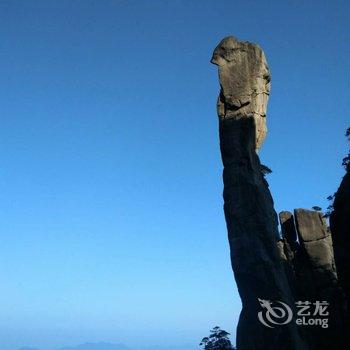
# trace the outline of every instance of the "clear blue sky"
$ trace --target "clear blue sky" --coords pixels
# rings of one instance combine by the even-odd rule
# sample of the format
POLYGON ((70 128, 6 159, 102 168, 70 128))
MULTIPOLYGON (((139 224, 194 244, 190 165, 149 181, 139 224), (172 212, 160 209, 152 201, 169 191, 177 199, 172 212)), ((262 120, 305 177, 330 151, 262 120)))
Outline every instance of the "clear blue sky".
POLYGON ((1 132, 0 231, 0 342, 5 350, 15 350, 17 346, 30 345, 45 349, 87 341, 122 341, 129 344, 195 343, 216 323, 234 333, 240 309, 240 303, 231 271, 222 205, 221 162, 218 143, 218 129, 215 105, 219 88, 216 67, 208 64, 212 51, 221 38, 229 34, 260 44, 266 53, 272 74, 272 88, 268 111, 268 135, 261 153, 262 162, 274 170, 269 179, 277 210, 328 204, 325 198, 336 190, 343 173, 340 163, 348 148, 344 135, 350 120, 348 111, 350 58, 349 1, 268 1, 104 1, 0 1, 0 96, 1 132))

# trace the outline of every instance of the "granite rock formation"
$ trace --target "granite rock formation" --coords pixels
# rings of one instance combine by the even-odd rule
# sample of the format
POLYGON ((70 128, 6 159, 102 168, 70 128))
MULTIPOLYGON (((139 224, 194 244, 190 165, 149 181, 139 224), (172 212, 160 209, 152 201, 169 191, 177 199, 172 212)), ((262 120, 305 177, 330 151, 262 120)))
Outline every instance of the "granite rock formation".
MULTIPOLYGON (((306 271, 307 276, 299 278, 299 285, 303 281, 307 284, 303 289, 306 294, 304 300, 311 296, 324 300, 328 300, 332 295, 334 287, 338 284, 335 264, 334 259, 332 239, 326 224, 322 213, 320 212, 303 209, 295 209, 294 213, 297 231, 301 249, 299 255, 302 254, 306 257, 306 261, 302 265, 306 271)), ((299 270, 298 273, 303 274, 299 270)))
POLYGON ((267 134, 266 119, 266 113, 267 105, 270 89, 270 74, 264 53, 258 46, 248 42, 243 42, 239 41, 233 37, 225 37, 215 49, 213 55, 211 62, 219 66, 219 75, 221 90, 217 104, 217 111, 220 118, 234 118, 238 116, 249 116, 253 117, 255 126, 255 148, 259 150, 267 134))
MULTIPOLYGON (((347 172, 343 178, 339 187, 334 197, 333 210, 330 216, 330 228, 332 233, 335 259, 339 282, 345 294, 347 308, 345 314, 345 326, 347 330, 345 338, 347 342, 347 349, 350 349, 350 268, 350 167, 349 164, 346 168, 347 172)), ((350 156, 350 151, 348 156, 350 156)))
MULTIPOLYGON (((349 170, 343 178, 334 198, 333 207, 333 211, 330 217, 330 227, 332 234, 334 246, 335 259, 340 283, 342 286, 348 301, 348 305, 350 305, 350 172, 349 170)), ((350 321, 350 314, 349 319, 350 321)))
MULTIPOLYGON (((350 150, 347 155, 343 160, 342 164, 345 168, 346 172, 337 191, 334 195, 331 215, 330 216, 330 229, 332 234, 334 255, 338 278, 339 283, 345 295, 346 303, 346 307, 344 320, 346 336, 342 336, 347 340, 347 349, 350 349, 350 268, 350 150)), ((350 128, 348 128, 345 135, 350 142, 350 128)))
POLYGON ((304 326, 301 330, 308 344, 310 349, 320 350, 327 349, 344 349, 348 348, 345 320, 346 308, 346 303, 342 289, 338 280, 334 257, 332 239, 330 232, 325 220, 324 215, 320 212, 303 209, 294 209, 294 216, 289 212, 281 212, 279 216, 282 230, 284 249, 291 252, 287 258, 288 266, 292 272, 288 276, 296 300, 301 301, 306 301, 314 304, 320 301, 325 301, 330 304, 327 308, 328 316, 327 315, 328 329, 317 327, 304 326))
POLYGON ((283 263, 290 287, 294 297, 298 296, 296 290, 295 269, 295 259, 299 249, 299 244, 295 227, 293 214, 287 211, 283 211, 279 213, 279 218, 281 226, 281 232, 282 236, 277 244, 278 250, 280 254, 280 257, 283 263))
POLYGON ((261 169, 261 165, 256 150, 260 148, 266 134, 266 108, 270 85, 269 71, 264 54, 258 46, 247 42, 241 42, 231 36, 222 40, 215 50, 211 62, 218 66, 221 90, 218 101, 218 111, 221 155, 224 167, 223 173, 224 189, 224 209, 230 247, 232 266, 243 306, 237 330, 237 349, 242 350, 299 350, 306 349, 295 323, 291 322, 281 327, 269 328, 260 323, 257 316, 261 308, 259 299, 283 302, 291 306, 294 302, 285 271, 277 250, 278 232, 278 222, 269 188, 261 169))
POLYGON ((309 345, 313 349, 321 350, 336 349, 340 350, 347 348, 347 342, 345 336, 344 321, 345 317, 346 303, 342 289, 339 284, 335 263, 331 233, 327 226, 324 215, 320 212, 303 209, 295 209, 294 212, 300 247, 295 264, 296 277, 299 300, 306 300, 314 303, 318 301, 325 301, 329 303, 328 312, 328 322, 329 326, 326 330, 318 327, 305 327, 309 345))
POLYGON ((298 249, 299 248, 299 244, 297 236, 297 234, 294 222, 294 218, 293 214, 287 211, 283 211, 279 213, 279 217, 281 226, 281 230, 282 236, 285 241, 285 245, 286 244, 291 248, 289 248, 292 253, 292 255, 289 260, 293 258, 295 253, 298 249))

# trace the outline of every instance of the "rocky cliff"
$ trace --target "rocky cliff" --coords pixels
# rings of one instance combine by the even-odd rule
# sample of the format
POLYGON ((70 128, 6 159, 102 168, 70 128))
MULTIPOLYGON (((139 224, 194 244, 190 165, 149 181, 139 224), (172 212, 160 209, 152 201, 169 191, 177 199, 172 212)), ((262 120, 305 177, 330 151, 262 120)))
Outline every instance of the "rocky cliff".
POLYGON ((335 257, 339 278, 341 284, 347 296, 350 306, 350 172, 347 172, 343 178, 339 187, 335 195, 333 206, 333 211, 330 217, 330 228, 332 233, 334 245, 335 257))
POLYGON ((324 328, 315 326, 300 326, 302 332, 310 348, 319 350, 338 349, 347 349, 347 342, 345 318, 347 306, 343 291, 338 279, 334 256, 332 238, 324 216, 321 212, 303 209, 294 209, 294 215, 288 212, 283 212, 279 215, 281 224, 284 249, 291 252, 288 257, 288 265, 291 272, 288 277, 293 289, 295 299, 302 302, 307 302, 311 305, 315 305, 321 301, 327 303, 327 321, 328 327, 324 328))
MULTIPOLYGON (((330 216, 330 227, 332 234, 335 260, 339 282, 345 294, 347 306, 345 317, 345 326, 347 330, 347 348, 350 348, 350 337, 349 333, 350 329, 350 152, 343 160, 343 164, 346 170, 346 172, 337 191, 334 196, 333 206, 333 210, 330 216)), ((350 127, 346 134, 350 141, 350 127)))

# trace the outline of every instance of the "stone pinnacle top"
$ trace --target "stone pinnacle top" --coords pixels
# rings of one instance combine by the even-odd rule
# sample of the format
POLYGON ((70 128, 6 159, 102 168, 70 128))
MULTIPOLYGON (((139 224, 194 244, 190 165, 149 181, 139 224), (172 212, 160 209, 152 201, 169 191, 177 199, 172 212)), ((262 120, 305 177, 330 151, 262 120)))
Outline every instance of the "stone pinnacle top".
POLYGON ((218 66, 221 91, 218 99, 217 110, 219 118, 233 118, 250 117, 254 118, 255 123, 256 141, 256 150, 260 148, 266 136, 267 131, 266 122, 266 113, 268 98, 270 90, 270 74, 264 53, 259 46, 248 42, 242 42, 232 36, 228 36, 221 41, 214 50, 211 62, 218 66))

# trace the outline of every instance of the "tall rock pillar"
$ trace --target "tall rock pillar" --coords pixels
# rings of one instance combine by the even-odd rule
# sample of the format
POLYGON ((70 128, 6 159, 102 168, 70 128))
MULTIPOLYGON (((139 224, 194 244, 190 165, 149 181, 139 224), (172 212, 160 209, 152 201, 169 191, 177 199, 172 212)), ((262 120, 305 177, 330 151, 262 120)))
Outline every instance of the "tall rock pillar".
POLYGON ((272 328, 263 325, 258 319, 258 314, 261 309, 259 299, 284 302, 292 307, 294 302, 281 261, 277 252, 278 222, 269 188, 262 172, 259 158, 256 151, 260 148, 266 135, 266 110, 270 87, 270 75, 265 56, 260 47, 248 42, 241 42, 233 37, 227 37, 215 48, 211 62, 218 66, 221 90, 218 100, 218 110, 221 154, 224 167, 223 173, 224 189, 224 208, 229 240, 232 266, 243 306, 237 330, 237 350, 300 350, 305 349, 297 328, 294 322, 272 328))

